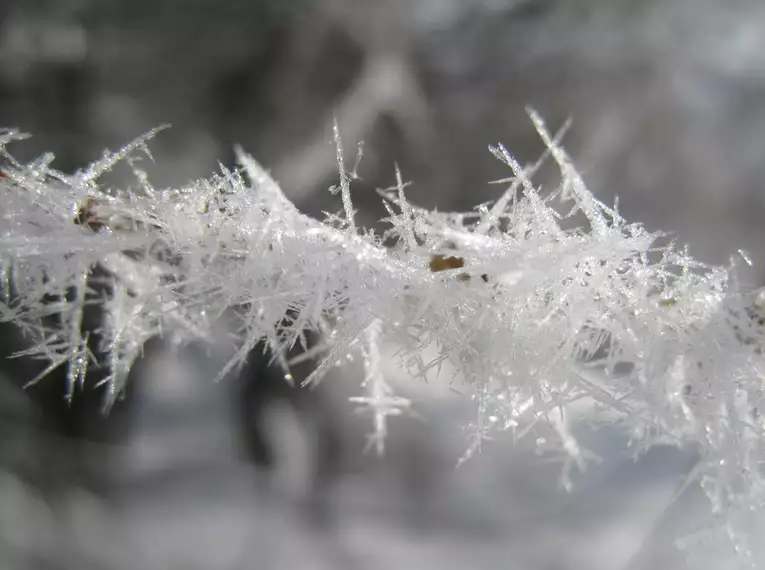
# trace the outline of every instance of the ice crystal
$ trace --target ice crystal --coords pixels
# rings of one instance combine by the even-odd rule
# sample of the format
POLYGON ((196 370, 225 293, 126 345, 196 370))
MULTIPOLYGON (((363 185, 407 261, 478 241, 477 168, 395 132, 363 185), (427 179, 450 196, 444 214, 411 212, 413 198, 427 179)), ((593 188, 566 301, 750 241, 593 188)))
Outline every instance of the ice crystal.
POLYGON ((358 175, 346 172, 339 128, 334 128, 344 218, 340 225, 301 215, 255 159, 239 151, 240 170, 227 170, 179 189, 155 190, 134 163, 155 131, 71 176, 55 171, 48 156, 27 165, 15 161, 5 148, 21 135, 7 130, 0 137, 4 159, 0 227, 0 319, 14 322, 35 339, 30 353, 67 368, 68 393, 74 394, 92 359, 82 321, 83 306, 100 303, 104 317, 97 331, 107 360, 110 403, 119 393, 145 341, 157 335, 172 335, 181 342, 214 342, 216 322, 233 313, 238 320, 236 350, 218 378, 242 364, 248 352, 265 338, 277 355, 283 355, 310 330, 322 330, 325 340, 318 365, 305 382, 318 382, 347 355, 360 349, 364 362, 363 394, 353 400, 373 413, 375 430, 370 440, 381 452, 389 416, 406 412, 410 403, 394 395, 382 372, 380 345, 391 346, 422 377, 448 359, 459 371, 459 389, 477 405, 467 455, 479 450, 484 440, 505 431, 517 439, 533 433, 541 450, 564 457, 563 485, 570 486, 570 469, 583 469, 594 456, 580 446, 568 428, 567 411, 572 403, 590 399, 605 419, 630 431, 637 453, 659 442, 694 447, 701 459, 688 482, 699 481, 743 557, 755 560, 744 522, 761 514, 765 503, 763 416, 762 295, 740 291, 731 268, 705 266, 662 235, 628 222, 590 193, 567 155, 536 113, 531 118, 561 174, 561 187, 545 194, 531 180, 541 163, 523 166, 500 144, 490 150, 510 168, 509 189, 492 205, 467 214, 426 211, 408 202, 399 169, 394 187, 382 192, 392 226, 385 237, 358 230, 353 218, 351 183, 358 175), (99 177, 122 160, 132 166, 140 184, 134 191, 116 191, 99 185, 99 177), (429 346, 437 346, 439 356, 426 363, 419 355, 429 346), (566 229, 572 217, 585 220, 582 228, 566 229), (383 238, 394 239, 396 246, 383 247, 383 238))

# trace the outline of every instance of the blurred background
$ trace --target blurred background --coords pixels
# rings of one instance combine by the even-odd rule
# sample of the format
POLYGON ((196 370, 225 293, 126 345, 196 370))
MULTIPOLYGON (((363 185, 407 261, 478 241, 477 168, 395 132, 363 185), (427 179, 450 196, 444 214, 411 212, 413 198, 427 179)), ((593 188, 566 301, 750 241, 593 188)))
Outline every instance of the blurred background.
MULTIPOLYGON (((155 186, 177 185, 233 164, 233 144, 240 144, 266 166, 303 211, 319 216, 341 208, 326 190, 337 178, 331 127, 336 116, 351 161, 360 140, 365 150, 353 191, 361 225, 374 226, 385 213, 374 190, 394 184, 394 162, 413 183, 408 196, 419 205, 442 210, 467 210, 496 197, 501 188, 487 182, 509 175, 485 147, 501 141, 525 163, 543 150, 524 108, 533 105, 554 129, 573 118, 565 143, 594 194, 632 220, 671 232, 702 261, 726 265, 739 248, 752 253, 752 268, 736 257, 742 281, 755 287, 765 281, 765 191, 765 3, 751 0, 342 0, 0 0, 0 125, 19 128, 35 136, 11 149, 22 160, 53 150, 59 170, 71 171, 162 123, 173 124, 151 144, 157 162, 149 169, 155 186)), ((273 386, 256 393, 259 404, 245 413, 231 403, 241 394, 229 384, 211 385, 213 362, 190 363, 157 350, 145 361, 128 404, 130 420, 102 442, 74 442, 54 426, 43 428, 36 405, 15 389, 19 369, 5 369, 0 456, 0 567, 65 569, 430 568, 606 569, 682 568, 686 561, 671 548, 673 539, 706 519, 706 505, 693 487, 673 504, 670 499, 695 461, 692 454, 660 448, 633 462, 621 434, 601 430, 579 434, 603 459, 567 493, 559 485, 560 464, 533 455, 530 446, 498 440, 461 468, 453 468, 467 444, 458 422, 468 417, 465 404, 440 385, 420 387, 392 368, 404 392, 414 396, 419 416, 395 422, 384 460, 362 453, 370 418, 355 415, 346 398, 358 391, 358 368, 351 362, 306 399, 273 386), (268 442, 268 458, 253 452, 252 438, 268 442), (242 428, 250 412, 259 416, 256 425, 242 428)), ((722 568, 731 561, 729 547, 722 542, 705 555, 699 567, 722 568)), ((550 190, 557 183, 552 171, 538 178, 550 190)), ((129 173, 114 172, 113 184, 129 184, 129 173)), ((249 377, 263 379, 271 373, 255 365, 249 377)))

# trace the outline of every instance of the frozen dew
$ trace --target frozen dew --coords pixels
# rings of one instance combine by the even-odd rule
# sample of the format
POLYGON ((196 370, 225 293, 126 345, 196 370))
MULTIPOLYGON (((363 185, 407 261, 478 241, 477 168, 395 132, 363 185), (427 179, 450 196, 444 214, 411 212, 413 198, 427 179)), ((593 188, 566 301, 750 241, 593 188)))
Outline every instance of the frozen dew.
POLYGON ((14 322, 35 339, 27 355, 47 359, 50 369, 65 365, 69 392, 83 381, 90 357, 81 314, 84 303, 100 303, 104 314, 97 332, 108 369, 109 406, 119 394, 146 340, 168 334, 182 342, 215 343, 217 317, 233 312, 238 321, 236 345, 218 378, 241 366, 249 352, 264 339, 279 360, 311 329, 324 332, 316 367, 304 383, 320 382, 337 366, 362 364, 361 393, 351 400, 373 419, 369 445, 382 454, 389 422, 417 405, 395 394, 381 366, 381 347, 389 347, 415 376, 424 378, 446 361, 458 371, 459 390, 475 405, 476 415, 467 427, 466 459, 505 431, 515 441, 528 439, 537 452, 561 459, 562 485, 570 489, 574 470, 583 471, 596 457, 582 446, 570 428, 572 407, 587 400, 599 410, 598 421, 617 424, 632 436, 636 451, 667 442, 696 449, 701 459, 690 481, 699 482, 721 517, 719 529, 745 552, 749 517, 764 512, 762 463, 765 459, 762 376, 765 323, 765 293, 739 291, 733 267, 706 267, 658 233, 629 222, 590 193, 561 144, 562 132, 553 135, 533 110, 530 118, 547 148, 540 162, 522 166, 501 143, 490 150, 509 170, 497 200, 468 213, 428 211, 408 202, 404 174, 396 167, 394 186, 380 192, 389 214, 390 230, 380 237, 356 227, 350 185, 358 176, 361 146, 353 170, 348 173, 338 124, 333 129, 343 216, 320 221, 301 214, 257 161, 238 148, 239 167, 177 189, 156 190, 138 165, 155 130, 70 177, 54 170, 49 155, 25 165, 15 160, 7 149, 23 135, 0 130, 0 200, 0 319, 14 322), (122 160, 134 170, 140 192, 106 191, 98 179, 122 160), (562 174, 559 187, 545 193, 532 180, 546 158, 554 162, 562 174), (586 226, 569 230, 569 216, 584 217, 586 226), (425 360, 423 350, 433 345, 438 354, 425 360))

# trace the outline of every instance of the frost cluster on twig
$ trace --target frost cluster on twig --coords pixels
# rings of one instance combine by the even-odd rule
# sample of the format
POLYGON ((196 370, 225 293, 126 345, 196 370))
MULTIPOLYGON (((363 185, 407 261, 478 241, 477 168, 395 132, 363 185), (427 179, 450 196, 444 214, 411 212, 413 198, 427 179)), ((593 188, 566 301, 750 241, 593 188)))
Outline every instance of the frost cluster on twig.
POLYGON ((560 145, 533 110, 531 118, 561 174, 561 186, 545 195, 530 179, 542 162, 523 166, 501 145, 490 149, 511 170, 506 190, 495 203, 465 214, 427 211, 408 203, 400 172, 395 187, 380 192, 389 211, 390 230, 382 235, 356 228, 339 130, 335 128, 343 213, 318 221, 300 213, 256 160, 239 150, 240 171, 227 170, 179 189, 154 189, 139 166, 153 132, 71 176, 52 169, 50 155, 26 165, 16 162, 5 147, 22 136, 10 131, 0 134, 4 162, 0 184, 3 206, 0 221, 0 319, 14 322, 36 341, 28 354, 68 368, 69 393, 76 392, 93 360, 82 324, 83 306, 101 304, 104 317, 97 332, 108 361, 111 402, 119 393, 146 340, 162 334, 187 342, 215 343, 217 321, 235 311, 234 355, 218 374, 223 379, 264 338, 277 355, 303 341, 307 330, 323 331, 319 363, 305 382, 318 382, 351 351, 361 350, 365 366, 364 394, 353 400, 371 410, 375 419, 372 441, 381 452, 389 416, 406 412, 411 403, 394 395, 381 367, 380 345, 394 346, 408 369, 421 378, 448 360, 459 370, 458 389, 477 405, 467 457, 492 435, 508 431, 516 440, 534 432, 539 449, 563 456, 565 484, 572 466, 583 470, 594 456, 581 447, 567 426, 566 408, 577 401, 592 400, 601 420, 620 425, 632 435, 636 454, 659 442, 694 447, 701 458, 687 483, 699 481, 744 560, 756 560, 746 532, 765 505, 765 488, 760 465, 765 458, 761 342, 765 297, 740 291, 732 269, 700 264, 662 235, 628 222, 590 193, 560 145), (124 160, 136 171, 138 187, 119 191, 99 185, 100 175, 124 160), (438 357, 425 362, 422 348, 436 345, 438 357), (580 228, 568 229, 571 220, 581 220, 580 228), (555 203, 570 209, 561 214, 555 203))

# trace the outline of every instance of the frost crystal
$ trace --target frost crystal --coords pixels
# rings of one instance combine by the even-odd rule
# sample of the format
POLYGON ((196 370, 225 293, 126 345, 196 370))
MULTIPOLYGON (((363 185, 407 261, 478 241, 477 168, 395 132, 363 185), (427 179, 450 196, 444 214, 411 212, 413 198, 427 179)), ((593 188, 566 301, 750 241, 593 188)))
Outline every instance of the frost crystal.
POLYGON ((382 373, 380 345, 391 346, 422 377, 448 359, 458 368, 460 389, 477 404, 468 456, 488 438, 505 430, 518 440, 533 433, 541 450, 563 456, 563 484, 570 486, 569 470, 584 469, 594 456, 580 446, 568 428, 568 407, 577 401, 593 401, 601 420, 617 424, 632 433, 637 453, 659 442, 692 447, 701 458, 688 483, 699 481, 744 560, 757 561, 748 523, 765 508, 765 480, 760 466, 765 457, 761 350, 765 305, 761 294, 740 292, 731 269, 700 264, 661 235, 626 221, 589 192, 559 143, 533 111, 531 119, 561 172, 561 187, 545 196, 531 181, 540 163, 523 167, 501 144, 490 150, 512 170, 508 190, 490 207, 463 214, 425 211, 407 202, 399 170, 395 187, 382 192, 392 226, 385 237, 358 231, 354 221, 350 187, 356 171, 346 173, 338 126, 334 129, 345 219, 340 227, 301 215, 259 164, 239 151, 241 170, 227 171, 180 189, 155 190, 135 163, 153 132, 70 177, 54 170, 47 156, 26 166, 15 161, 5 148, 21 135, 5 130, 0 136, 4 164, 0 187, 4 206, 0 220, 0 319, 14 322, 35 339, 30 353, 67 368, 68 393, 75 395, 93 358, 82 321, 83 308, 98 303, 105 315, 97 331, 109 371, 110 404, 119 393, 145 341, 157 335, 172 335, 181 342, 214 342, 216 322, 233 311, 240 320, 235 355, 220 372, 220 379, 239 365, 262 338, 281 356, 310 330, 323 330, 326 343, 319 364, 305 382, 318 382, 351 351, 360 350, 365 363, 364 394, 353 400, 373 412, 375 430, 370 441, 382 452, 388 417, 405 412, 410 403, 393 394, 382 373), (98 185, 98 178, 121 160, 132 166, 140 184, 132 191, 112 191, 98 185), (425 346, 438 346, 438 356, 427 363, 420 356, 425 346), (566 229, 573 216, 584 221, 584 228, 566 229), (394 247, 382 247, 383 237, 398 240, 394 247), (569 209, 565 215, 552 206, 554 201, 569 209))

